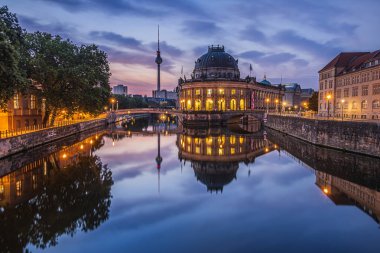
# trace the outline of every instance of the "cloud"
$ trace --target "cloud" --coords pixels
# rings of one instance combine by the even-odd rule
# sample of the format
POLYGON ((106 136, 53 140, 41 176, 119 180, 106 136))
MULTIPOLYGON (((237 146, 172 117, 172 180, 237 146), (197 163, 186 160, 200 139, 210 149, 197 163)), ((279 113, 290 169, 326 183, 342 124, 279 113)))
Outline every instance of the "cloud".
POLYGON ((296 50, 305 52, 313 55, 314 56, 322 56, 325 58, 330 58, 336 55, 336 54, 342 50, 327 43, 325 44, 317 42, 313 40, 308 39, 299 35, 294 31, 290 30, 286 30, 276 34, 273 38, 277 42, 282 45, 286 45, 296 50))
MULTIPOLYGON (((184 51, 177 47, 170 45, 165 41, 160 42, 160 50, 163 57, 166 55, 167 55, 170 57, 179 57, 183 55, 184 53, 184 51)), ((157 42, 153 42, 149 44, 149 48, 152 50, 157 50, 157 42)))
POLYGON ((92 10, 104 12, 115 15, 122 15, 128 14, 132 15, 153 16, 159 16, 160 12, 141 7, 140 5, 129 3, 132 1, 115 0, 111 1, 97 0, 66 0, 62 1, 50 0, 38 0, 43 2, 47 2, 61 6, 64 9, 70 12, 82 12, 92 10))
POLYGON ((126 37, 116 33, 103 31, 93 31, 88 34, 94 39, 97 39, 103 41, 110 42, 123 47, 135 49, 141 49, 142 43, 142 42, 134 38, 130 37, 126 37))
POLYGON ((182 32, 186 33, 193 36, 197 35, 204 36, 208 36, 218 34, 223 32, 223 30, 213 22, 207 21, 192 20, 188 20, 183 22, 183 27, 182 32))
POLYGON ((258 30, 254 27, 252 26, 248 26, 242 31, 240 35, 242 39, 253 41, 251 42, 265 43, 267 40, 267 36, 262 32, 258 30))
POLYGON ((23 28, 24 28, 29 32, 36 32, 34 31, 46 32, 50 33, 54 35, 58 35, 64 38, 70 38, 68 39, 73 40, 76 38, 77 30, 74 26, 57 22, 46 23, 42 23, 42 21, 38 19, 22 15, 18 15, 18 17, 19 21, 23 28))

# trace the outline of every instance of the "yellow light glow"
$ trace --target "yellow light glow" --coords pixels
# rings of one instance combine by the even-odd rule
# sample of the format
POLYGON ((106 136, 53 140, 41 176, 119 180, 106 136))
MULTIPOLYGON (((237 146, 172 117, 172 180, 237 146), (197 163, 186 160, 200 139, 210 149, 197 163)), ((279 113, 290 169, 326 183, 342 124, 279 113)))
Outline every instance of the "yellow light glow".
POLYGON ((84 147, 83 143, 81 146, 80 144, 80 149, 83 149, 84 147))
POLYGON ((340 101, 343 103, 346 101, 343 99, 340 101))
POLYGON ((90 140, 90 144, 93 144, 93 140, 90 140))
POLYGON ((325 187, 323 190, 324 193, 327 194, 329 193, 329 190, 325 187))
POLYGON ((67 158, 67 154, 65 152, 62 156, 63 159, 66 159, 67 158))
POLYGON ((113 146, 115 146, 115 142, 113 140, 112 145, 113 146))
POLYGON ((265 152, 269 152, 269 148, 265 148, 265 152))
POLYGON ((268 98, 266 98, 266 102, 269 103, 270 101, 270 99, 268 98))
POLYGON ((326 97, 328 100, 331 99, 331 95, 329 93, 326 97))
POLYGON ((276 105, 279 101, 277 98, 275 101, 276 105))

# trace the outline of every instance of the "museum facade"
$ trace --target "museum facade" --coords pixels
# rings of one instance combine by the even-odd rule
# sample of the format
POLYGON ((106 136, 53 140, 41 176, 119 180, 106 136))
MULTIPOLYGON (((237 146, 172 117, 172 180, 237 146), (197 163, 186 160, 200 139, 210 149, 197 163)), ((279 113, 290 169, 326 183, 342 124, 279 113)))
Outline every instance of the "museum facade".
POLYGON ((179 104, 180 109, 189 113, 194 112, 200 113, 203 112, 218 112, 222 113, 228 111, 245 112, 255 110, 259 110, 263 111, 267 110, 272 111, 280 110, 281 103, 284 92, 283 87, 268 85, 256 82, 256 78, 247 76, 245 79, 240 78, 240 72, 238 66, 238 60, 236 60, 229 54, 225 52, 224 46, 209 46, 207 52, 195 61, 195 67, 190 79, 180 79, 178 84, 179 104))

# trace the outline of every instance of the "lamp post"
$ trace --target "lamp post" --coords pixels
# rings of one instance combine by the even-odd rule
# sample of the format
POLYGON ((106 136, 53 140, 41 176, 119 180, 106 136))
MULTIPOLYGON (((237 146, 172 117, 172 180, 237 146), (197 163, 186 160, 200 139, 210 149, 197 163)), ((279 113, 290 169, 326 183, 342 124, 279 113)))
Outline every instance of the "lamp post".
POLYGON ((342 114, 342 122, 344 119, 344 104, 345 100, 343 99, 341 100, 342 114))
POLYGON ((330 102, 331 96, 329 93, 326 97, 327 99, 327 101, 328 105, 327 103, 328 111, 328 120, 330 116, 329 111, 330 113, 330 102))
POLYGON ((269 105, 270 99, 269 98, 265 98, 267 99, 265 100, 267 105, 267 107, 266 110, 267 108, 266 112, 268 115, 269 111, 269 105))
POLYGON ((110 101, 111 101, 112 107, 112 112, 114 110, 114 106, 115 100, 113 97, 110 101))
POLYGON ((276 113, 278 113, 278 104, 279 100, 277 98, 275 101, 276 109, 276 113))
POLYGON ((286 103, 285 100, 282 104, 282 109, 280 110, 285 112, 286 107, 286 103))

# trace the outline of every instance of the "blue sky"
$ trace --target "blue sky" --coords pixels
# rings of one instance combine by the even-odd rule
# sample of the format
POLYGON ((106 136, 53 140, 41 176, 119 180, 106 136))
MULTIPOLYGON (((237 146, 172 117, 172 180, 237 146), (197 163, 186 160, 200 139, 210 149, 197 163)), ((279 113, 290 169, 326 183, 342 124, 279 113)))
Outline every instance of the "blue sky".
POLYGON ((151 90, 155 88, 156 76, 156 67, 154 62, 157 36, 157 25, 160 24, 162 57, 164 61, 162 65, 162 87, 171 90, 175 88, 183 65, 185 75, 190 76, 196 59, 207 51, 207 46, 213 44, 223 44, 228 52, 238 59, 241 75, 246 76, 249 72, 249 64, 253 65, 253 73, 260 81, 266 73, 268 81, 279 82, 282 75, 284 82, 299 82, 304 88, 311 87, 317 89, 318 83, 318 71, 340 51, 372 51, 380 49, 378 41, 379 37, 378 32, 380 1, 374 0, 257 0, 253 1, 247 0, 114 0, 1 0, 0 5, 8 5, 10 11, 16 13, 22 26, 31 32, 38 30, 60 35, 77 43, 95 43, 108 53, 112 73, 111 84, 123 83, 129 86, 130 93, 135 93, 151 95, 151 90))

